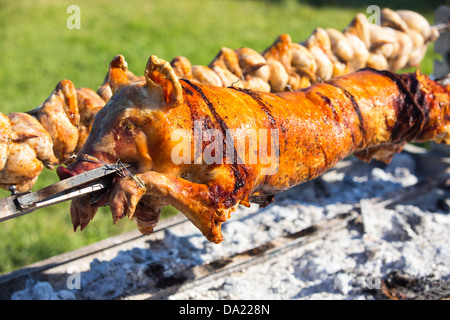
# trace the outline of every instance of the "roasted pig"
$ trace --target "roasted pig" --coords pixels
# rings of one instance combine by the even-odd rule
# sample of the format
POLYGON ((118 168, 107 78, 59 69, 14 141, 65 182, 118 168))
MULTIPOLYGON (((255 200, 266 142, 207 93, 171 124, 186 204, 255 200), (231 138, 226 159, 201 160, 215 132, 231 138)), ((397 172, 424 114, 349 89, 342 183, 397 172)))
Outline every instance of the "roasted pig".
MULTIPOLYGON (((242 88, 262 92, 278 92, 299 90, 315 83, 352 72, 364 67, 395 71, 407 66, 417 66, 422 59, 430 42, 436 39, 437 31, 418 13, 405 10, 395 11, 383 9, 381 15, 381 25, 371 24, 364 14, 357 14, 353 20, 342 32, 335 29, 316 28, 304 42, 295 44, 287 34, 280 35, 267 49, 260 53, 248 48, 231 49, 223 47, 208 66, 192 65, 187 58, 179 56, 173 59, 171 64, 175 73, 179 78, 199 83, 222 87, 242 88)), ((62 80, 43 104, 37 108, 28 112, 37 119, 50 136, 46 148, 51 148, 59 164, 68 164, 81 149, 89 133, 93 120, 98 112, 111 97, 117 76, 114 66, 107 72, 104 82, 96 92, 87 88, 76 88, 70 80, 62 80)), ((8 129, 0 124, 0 181, 0 187, 7 188, 14 185, 23 192, 29 190, 42 170, 31 170, 31 166, 23 166, 20 175, 3 164, 7 160, 9 153, 5 151, 9 143, 8 129)), ((135 81, 144 79, 133 74, 125 64, 125 79, 135 81)), ((15 150, 15 156, 19 157, 19 152, 26 151, 15 150)), ((30 156, 23 154, 22 158, 30 156)))
POLYGON ((421 73, 401 74, 367 69, 319 83, 300 91, 277 93, 264 93, 232 86, 227 88, 205 85, 179 79, 168 62, 151 55, 146 67, 144 80, 129 80, 126 76, 124 58, 119 55, 112 62, 115 76, 112 97, 95 119, 90 133, 75 162, 67 167, 58 167, 58 175, 62 179, 117 161, 135 164, 127 178, 117 178, 108 192, 94 198, 87 196, 72 200, 71 215, 74 228, 84 228, 94 216, 98 206, 109 204, 114 221, 127 216, 135 221, 143 234, 150 234, 158 220, 161 207, 171 205, 186 215, 209 240, 217 243, 222 241, 221 226, 239 204, 257 203, 265 207, 272 201, 274 194, 315 178, 334 166, 340 160, 352 154, 368 161, 373 158, 387 162, 408 142, 436 141, 450 143, 450 94, 447 88, 433 81, 421 73))

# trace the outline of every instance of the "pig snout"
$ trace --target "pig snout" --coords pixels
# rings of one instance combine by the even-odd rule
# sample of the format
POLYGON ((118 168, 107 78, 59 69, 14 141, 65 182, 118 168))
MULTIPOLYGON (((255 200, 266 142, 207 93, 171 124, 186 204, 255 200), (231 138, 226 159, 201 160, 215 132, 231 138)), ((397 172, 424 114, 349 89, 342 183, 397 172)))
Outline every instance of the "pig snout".
MULTIPOLYGON (((109 202, 110 189, 108 188, 104 190, 77 198, 72 200, 71 211, 72 219, 75 215, 80 221, 76 220, 73 222, 75 230, 78 225, 81 225, 83 230, 87 223, 91 218, 86 218, 86 212, 95 214, 96 210, 95 208, 107 205, 109 202), (83 221, 83 223, 79 222, 83 221)), ((57 169, 58 177, 62 180, 84 173, 103 166, 107 163, 104 159, 105 157, 100 158, 86 155, 83 155, 78 157, 75 162, 66 167, 60 165, 57 169)), ((113 183, 117 180, 114 176, 113 183)))
POLYGON ((58 176, 60 180, 63 180, 71 177, 75 175, 75 174, 65 167, 63 166, 59 166, 56 171, 58 176))
POLYGON ((78 175, 96 168, 102 166, 102 164, 95 164, 86 162, 84 163, 79 163, 73 164, 67 167, 61 166, 58 167, 56 172, 61 181, 62 180, 69 178, 73 176, 78 175))
MULTIPOLYGON (((90 161, 85 157, 79 157, 75 162, 66 167, 62 166, 57 167, 56 171, 59 178, 62 180, 69 178, 73 176, 78 175, 91 170, 95 169, 104 165, 104 163, 110 163, 102 159, 104 162, 103 164, 101 160, 97 161, 90 161)), ((96 159, 101 159, 100 157, 96 159)))

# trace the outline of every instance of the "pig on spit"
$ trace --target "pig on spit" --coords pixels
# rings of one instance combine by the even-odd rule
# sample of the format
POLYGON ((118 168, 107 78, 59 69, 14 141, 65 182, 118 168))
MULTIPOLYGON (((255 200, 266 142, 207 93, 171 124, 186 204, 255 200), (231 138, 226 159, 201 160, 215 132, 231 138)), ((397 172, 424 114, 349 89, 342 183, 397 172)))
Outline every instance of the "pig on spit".
POLYGON ((374 158, 388 163, 394 154, 401 151, 405 143, 431 141, 450 144, 450 89, 420 73, 402 74, 366 69, 319 83, 298 91, 275 93, 258 92, 233 86, 217 87, 179 79, 169 63, 154 56, 149 58, 143 79, 131 80, 126 76, 126 63, 122 55, 117 55, 110 64, 110 83, 112 97, 96 116, 88 137, 75 162, 66 167, 60 166, 57 171, 61 180, 107 164, 121 162, 134 164, 127 178, 116 177, 110 188, 101 195, 80 197, 71 202, 71 215, 74 228, 85 228, 100 206, 110 205, 114 223, 125 216, 134 220, 142 234, 150 234, 157 223, 162 206, 171 205, 184 214, 211 242, 222 242, 221 224, 227 220, 239 204, 246 206, 255 203, 264 206, 269 205, 275 194, 299 184, 316 178, 344 158, 352 154, 366 161, 374 158))
MULTIPOLYGON (((381 12, 379 25, 370 23, 365 14, 359 12, 343 31, 331 28, 315 28, 308 38, 300 43, 293 42, 289 34, 280 34, 271 45, 261 52, 245 47, 234 50, 223 46, 209 65, 193 65, 186 57, 178 56, 172 59, 171 66, 178 77, 193 82, 222 87, 232 86, 256 91, 273 93, 303 89, 313 84, 350 73, 365 67, 394 72, 407 67, 418 67, 428 48, 439 36, 440 28, 431 26, 425 18, 416 12, 405 10, 394 11, 384 7, 381 12)), ((109 100, 113 94, 110 83, 115 77, 115 70, 108 70, 103 84, 95 91, 88 88, 78 88, 68 79, 61 80, 47 99, 38 107, 23 114, 14 113, 10 115, 0 114, 0 188, 25 192, 30 190, 45 167, 50 169, 59 164, 69 164, 82 147, 90 130, 95 115, 109 100), (12 124, 18 118, 25 119, 31 129, 12 124), (34 132, 25 134, 23 130, 34 132), (36 122, 29 115, 35 118, 36 122)), ((128 79, 132 81, 141 80, 145 81, 144 77, 135 75, 126 68, 125 73, 128 79)))

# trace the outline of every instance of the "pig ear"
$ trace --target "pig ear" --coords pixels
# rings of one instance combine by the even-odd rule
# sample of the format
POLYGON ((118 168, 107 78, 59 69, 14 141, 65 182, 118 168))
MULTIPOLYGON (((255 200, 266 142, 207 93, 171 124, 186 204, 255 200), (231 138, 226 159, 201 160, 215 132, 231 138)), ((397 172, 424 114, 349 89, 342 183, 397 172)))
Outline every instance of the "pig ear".
POLYGON ((119 54, 113 58, 113 59, 110 63, 108 78, 109 85, 111 88, 113 94, 119 89, 130 82, 126 74, 128 67, 124 57, 119 54))
POLYGON ((145 78, 149 89, 156 86, 160 87, 163 89, 165 101, 168 107, 175 107, 182 102, 183 95, 181 85, 173 69, 170 64, 166 61, 158 58, 153 55, 149 59, 146 67, 145 74, 145 78))

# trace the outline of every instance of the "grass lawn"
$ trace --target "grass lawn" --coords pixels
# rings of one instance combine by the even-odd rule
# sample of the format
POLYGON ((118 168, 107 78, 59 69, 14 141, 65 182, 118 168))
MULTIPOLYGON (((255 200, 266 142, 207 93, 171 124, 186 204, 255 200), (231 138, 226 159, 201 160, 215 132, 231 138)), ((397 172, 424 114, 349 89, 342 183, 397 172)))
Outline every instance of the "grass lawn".
MULTIPOLYGON (((16 1, 0 0, 0 111, 4 113, 27 111, 37 106, 45 100, 60 80, 71 79, 77 87, 88 87, 96 90, 103 80, 112 57, 119 53, 124 55, 131 71, 142 76, 148 57, 152 54, 169 61, 176 55, 186 56, 194 64, 208 64, 223 45, 230 48, 250 47, 260 52, 271 44, 280 33, 289 33, 295 42, 304 41, 315 27, 331 27, 341 30, 348 24, 357 12, 366 12, 368 6, 373 4, 394 9, 415 9, 432 22, 434 9, 443 1, 405 1, 401 0, 385 1, 281 1, 258 0, 232 1, 178 0, 156 1, 69 1, 46 0, 40 1, 16 1), (66 23, 70 15, 66 10, 72 4, 79 5, 81 12, 81 29, 68 30, 66 23)), ((26 216, 0 223, 0 274, 60 253, 65 252, 134 228, 134 224, 125 219, 113 227, 108 208, 103 208, 83 232, 73 232, 70 220, 68 203, 40 210, 26 216)), ((46 170, 40 177, 35 190, 58 181, 55 171, 46 170)), ((421 67, 422 72, 432 73, 433 59, 438 57, 431 46, 421 67)), ((6 197, 9 193, 1 190, 0 197, 6 197)))

